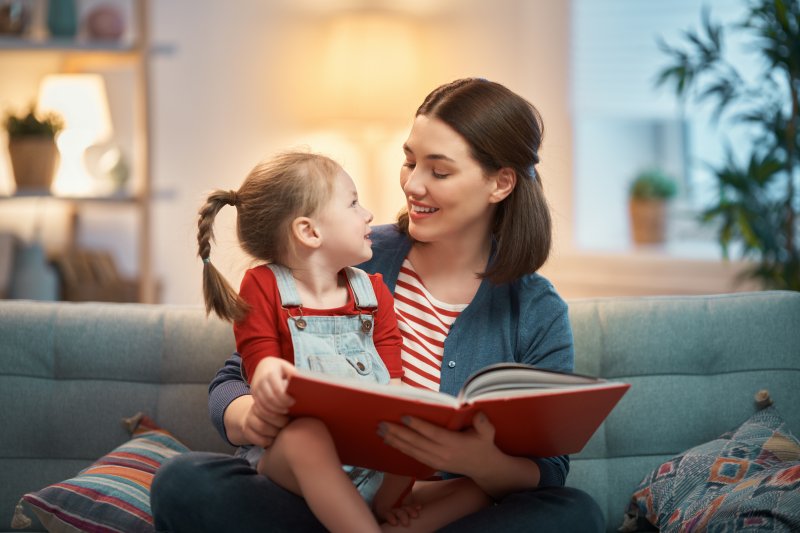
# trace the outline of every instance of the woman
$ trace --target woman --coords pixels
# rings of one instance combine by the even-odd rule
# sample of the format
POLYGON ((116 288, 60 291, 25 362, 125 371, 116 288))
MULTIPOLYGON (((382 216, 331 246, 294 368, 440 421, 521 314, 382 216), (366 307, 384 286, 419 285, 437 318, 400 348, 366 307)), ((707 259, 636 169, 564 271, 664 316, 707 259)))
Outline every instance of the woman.
MULTIPOLYGON (((420 106, 404 149, 406 157, 400 178, 408 203, 397 224, 373 229, 373 259, 360 266, 369 272, 379 272, 394 295, 403 342, 404 381, 413 386, 430 387, 454 395, 469 375, 488 364, 512 360, 555 370, 573 370, 573 345, 566 305, 549 282, 535 272, 548 258, 551 236, 550 218, 537 168, 543 128, 539 114, 526 100, 499 84, 480 79, 462 79, 435 89, 420 106)), ((494 446, 492 421, 478 415, 473 431, 456 433, 413 419, 405 426, 385 423, 380 429, 386 443, 442 472, 470 477, 496 504, 452 523, 444 531, 603 531, 604 522, 597 504, 584 492, 563 487, 569 466, 568 457, 533 458, 508 456, 494 446)), ((247 460, 220 455, 195 453, 182 456, 163 466, 153 484, 152 501, 158 531, 323 531, 303 501, 259 476, 247 460)), ((268 446, 287 421, 285 405, 266 404, 257 372, 251 379, 252 391, 241 380, 239 356, 233 355, 211 383, 209 403, 214 425, 232 444, 268 446)))

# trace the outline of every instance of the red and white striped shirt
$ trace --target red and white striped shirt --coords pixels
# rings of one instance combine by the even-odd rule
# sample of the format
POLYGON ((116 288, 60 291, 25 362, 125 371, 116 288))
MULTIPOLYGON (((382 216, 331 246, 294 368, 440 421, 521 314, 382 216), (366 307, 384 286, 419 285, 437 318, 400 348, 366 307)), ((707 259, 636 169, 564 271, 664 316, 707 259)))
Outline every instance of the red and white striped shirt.
POLYGON ((396 284, 394 298, 399 328, 403 339, 401 355, 404 374, 401 382, 416 387, 438 390, 439 386, 444 347, 444 342, 453 323, 467 304, 450 304, 441 302, 432 296, 424 286, 407 258, 402 264, 396 284))

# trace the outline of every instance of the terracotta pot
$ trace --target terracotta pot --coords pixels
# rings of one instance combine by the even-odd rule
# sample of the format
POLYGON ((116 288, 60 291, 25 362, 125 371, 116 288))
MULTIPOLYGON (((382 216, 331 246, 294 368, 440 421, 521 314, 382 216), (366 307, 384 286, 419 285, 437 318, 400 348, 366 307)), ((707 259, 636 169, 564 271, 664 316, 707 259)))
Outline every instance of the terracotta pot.
POLYGON ((52 138, 43 136, 31 136, 11 139, 9 141, 9 152, 14 176, 18 192, 30 191, 43 192, 49 192, 59 158, 59 153, 55 142, 52 138))
POLYGON ((633 239, 636 244, 655 244, 664 242, 666 234, 666 217, 667 213, 665 201, 654 199, 631 199, 629 203, 630 219, 633 239))

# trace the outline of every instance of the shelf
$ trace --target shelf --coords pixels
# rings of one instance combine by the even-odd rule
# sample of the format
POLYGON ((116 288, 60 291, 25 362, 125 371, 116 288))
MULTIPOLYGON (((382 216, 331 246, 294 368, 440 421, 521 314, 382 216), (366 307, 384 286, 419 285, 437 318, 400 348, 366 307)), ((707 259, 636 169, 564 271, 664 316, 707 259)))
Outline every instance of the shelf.
POLYGON ((128 194, 119 194, 104 196, 75 196, 55 195, 47 192, 33 191, 23 191, 10 195, 0 195, 0 201, 20 199, 43 198, 80 203, 115 203, 119 204, 130 203, 136 203, 141 200, 139 197, 128 194))
POLYGON ((41 40, 24 37, 0 36, 0 51, 12 51, 29 52, 34 51, 57 52, 71 52, 82 53, 91 52, 125 54, 135 52, 137 48, 136 43, 120 41, 85 41, 72 38, 49 38, 45 40, 41 40))
POLYGON ((126 85, 124 95, 130 98, 131 108, 129 139, 131 143, 129 162, 131 190, 104 196, 72 196, 53 194, 48 191, 19 191, 9 195, 9 188, 0 194, 0 203, 13 201, 38 203, 38 199, 46 199, 46 203, 64 203, 70 214, 72 239, 77 236, 87 213, 90 218, 94 211, 108 211, 101 206, 108 206, 113 213, 115 206, 126 218, 132 209, 138 213, 135 231, 131 236, 135 241, 138 268, 136 277, 140 280, 138 300, 142 302, 155 302, 157 298, 157 283, 153 275, 151 243, 151 196, 150 125, 148 24, 149 0, 130 0, 127 22, 130 27, 120 40, 91 40, 84 37, 54 38, 42 37, 47 31, 39 25, 29 28, 29 33, 20 35, 0 35, 0 53, 9 58, 9 63, 15 66, 2 73, 25 80, 29 75, 24 68, 29 62, 42 71, 75 73, 110 70, 120 83, 129 81, 118 73, 123 68, 128 70, 123 76, 132 76, 133 81, 126 85), (30 53, 36 56, 22 56, 30 53))

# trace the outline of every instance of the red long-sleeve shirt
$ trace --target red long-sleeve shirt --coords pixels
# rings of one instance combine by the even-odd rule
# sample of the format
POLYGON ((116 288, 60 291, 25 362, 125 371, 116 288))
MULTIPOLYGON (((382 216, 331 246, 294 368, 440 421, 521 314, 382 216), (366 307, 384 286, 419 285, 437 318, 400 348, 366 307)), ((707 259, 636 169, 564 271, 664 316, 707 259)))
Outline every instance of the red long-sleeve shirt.
MULTIPOLYGON (((237 351, 241 354, 245 376, 252 376, 258 363, 267 356, 277 356, 294 363, 294 351, 287 322, 288 314, 282 307, 276 279, 273 273, 265 264, 248 270, 241 283, 240 295, 250 306, 250 311, 243 320, 234 324, 237 351)), ((370 274, 369 277, 377 298, 378 306, 374 318, 373 340, 378 353, 389 371, 391 378, 402 377, 401 352, 402 338, 398 330, 393 297, 384 283, 380 274, 370 274)), ((358 314, 353 293, 348 283, 348 302, 342 307, 323 310, 303 307, 303 315, 308 316, 345 316, 358 314)), ((295 309, 293 316, 298 315, 295 309)))

